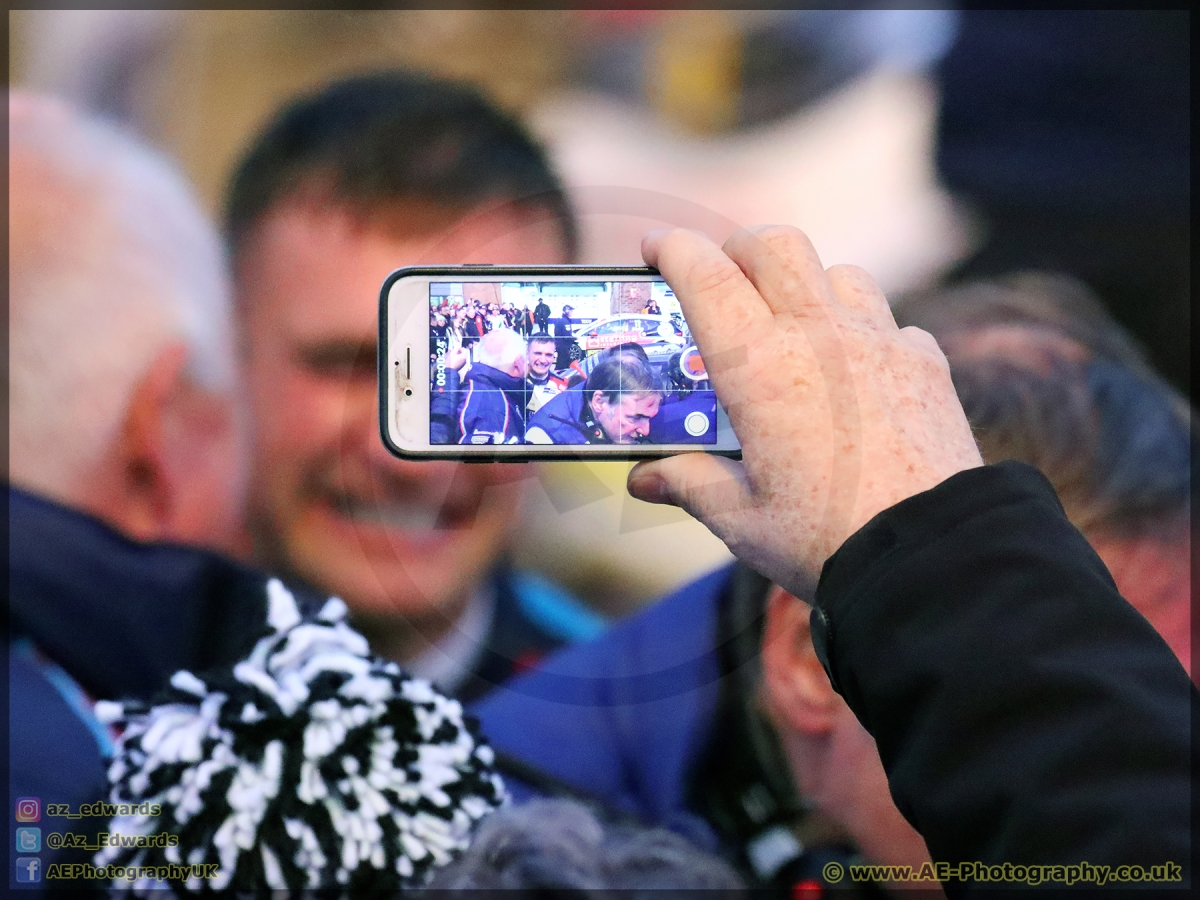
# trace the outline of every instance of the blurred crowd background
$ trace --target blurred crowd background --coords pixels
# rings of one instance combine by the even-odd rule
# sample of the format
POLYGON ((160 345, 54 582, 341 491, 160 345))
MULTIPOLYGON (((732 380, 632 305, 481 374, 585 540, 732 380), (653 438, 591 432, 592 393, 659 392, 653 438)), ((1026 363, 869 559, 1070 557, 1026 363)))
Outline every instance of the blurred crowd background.
MULTIPOLYGON (((800 226, 811 236, 826 265, 851 261, 869 270, 891 297, 956 279, 1033 268, 1070 273, 1088 283, 1141 342, 1168 379, 1190 396, 1190 179, 1189 15, 1186 11, 720 10, 596 10, 201 11, 197 10, 31 10, 10 12, 10 84, 55 93, 120 120, 178 159, 215 216, 235 160, 274 109, 298 92, 352 72, 399 66, 467 80, 528 121, 555 158, 581 215, 584 263, 638 264, 640 234, 665 224, 700 228, 720 240, 738 226, 776 221, 800 226)), ((553 465, 541 472, 515 544, 518 562, 544 571, 607 611, 622 612, 728 559, 724 546, 680 512, 632 501, 624 492, 624 463, 553 465)))

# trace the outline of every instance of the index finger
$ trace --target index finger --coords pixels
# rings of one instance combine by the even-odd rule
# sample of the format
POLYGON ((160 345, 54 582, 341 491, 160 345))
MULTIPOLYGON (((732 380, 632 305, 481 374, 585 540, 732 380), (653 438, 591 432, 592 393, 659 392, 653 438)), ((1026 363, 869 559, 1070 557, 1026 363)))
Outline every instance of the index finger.
POLYGON ((671 287, 680 303, 684 316, 707 367, 721 354, 745 347, 771 327, 773 316, 765 301, 735 262, 717 245, 702 235, 683 229, 648 234, 642 241, 643 257, 648 264, 658 269, 671 287))

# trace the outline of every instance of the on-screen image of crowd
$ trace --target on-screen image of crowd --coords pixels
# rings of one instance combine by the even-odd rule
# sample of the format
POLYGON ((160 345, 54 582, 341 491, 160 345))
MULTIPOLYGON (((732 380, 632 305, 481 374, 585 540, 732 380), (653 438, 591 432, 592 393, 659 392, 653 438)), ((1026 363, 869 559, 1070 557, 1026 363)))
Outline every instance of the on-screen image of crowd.
POLYGON ((430 288, 431 375, 430 444, 515 444, 546 445, 613 444, 714 444, 717 439, 717 400, 672 290, 663 282, 503 282, 431 283, 430 288))

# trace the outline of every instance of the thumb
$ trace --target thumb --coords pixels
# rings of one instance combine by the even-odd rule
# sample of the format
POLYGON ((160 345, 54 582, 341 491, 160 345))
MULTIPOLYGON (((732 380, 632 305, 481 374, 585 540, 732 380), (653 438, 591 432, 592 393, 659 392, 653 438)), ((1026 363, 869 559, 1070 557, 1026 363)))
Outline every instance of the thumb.
POLYGON ((631 470, 627 482, 629 493, 636 498, 647 502, 672 505, 682 508, 711 529, 717 516, 748 508, 753 502, 742 462, 700 452, 693 452, 658 460, 640 463, 631 470))

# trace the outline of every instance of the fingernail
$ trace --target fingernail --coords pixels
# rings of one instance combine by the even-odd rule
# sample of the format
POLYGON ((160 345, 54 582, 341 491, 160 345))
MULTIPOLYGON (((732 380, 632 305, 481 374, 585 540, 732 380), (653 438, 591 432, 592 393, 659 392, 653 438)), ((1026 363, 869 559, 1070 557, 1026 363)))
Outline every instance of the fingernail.
POLYGON ((664 480, 652 473, 639 474, 630 477, 628 484, 628 489, 631 495, 645 502, 656 503, 668 503, 669 499, 664 480))

